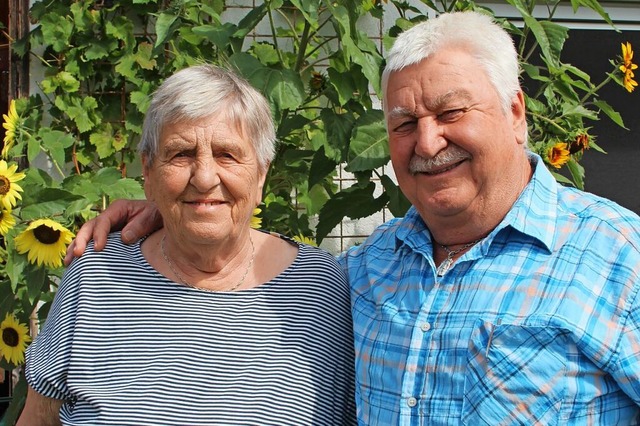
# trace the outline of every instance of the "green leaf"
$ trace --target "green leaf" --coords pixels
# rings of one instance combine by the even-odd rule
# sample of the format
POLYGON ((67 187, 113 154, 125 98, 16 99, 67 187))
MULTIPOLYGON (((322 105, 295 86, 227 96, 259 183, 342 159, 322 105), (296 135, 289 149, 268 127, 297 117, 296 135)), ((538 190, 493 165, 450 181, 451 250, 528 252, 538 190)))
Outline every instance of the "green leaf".
POLYGON ((577 162, 572 158, 567 162, 567 167, 570 172, 574 182, 577 188, 584 190, 584 168, 577 162))
POLYGON ((118 61, 115 67, 115 71, 121 75, 125 77, 130 81, 138 85, 142 82, 140 78, 135 73, 134 66, 136 63, 136 55, 132 54, 126 54, 118 61))
POLYGON ((149 43, 143 42, 139 43, 137 52, 135 56, 136 61, 142 69, 151 70, 155 67, 157 63, 153 56, 153 46, 149 43))
POLYGON ((84 52, 84 60, 91 61, 107 57, 110 51, 113 50, 113 44, 109 42, 97 41, 90 45, 88 49, 84 52))
POLYGON ((299 74, 287 69, 281 70, 264 67, 259 61, 247 54, 236 54, 231 57, 231 62, 236 66, 252 85, 264 94, 270 102, 276 111, 281 111, 286 109, 293 110, 299 107, 303 102, 306 96, 305 89, 299 74))
POLYGON ((385 191, 389 198, 389 202, 386 206, 395 217, 402 217, 412 205, 404 195, 397 184, 393 182, 389 176, 385 175, 381 175, 380 179, 385 191))
POLYGON ((215 45, 220 49, 226 49, 232 36, 237 30, 237 26, 231 23, 225 23, 221 25, 209 25, 211 24, 196 26, 192 28, 193 33, 199 36, 204 37, 215 45))
POLYGON ((92 133, 89 138, 92 145, 96 146, 97 150, 96 151, 100 159, 106 158, 116 152, 112 144, 113 136, 110 131, 104 130, 102 132, 96 133, 92 133))
POLYGON ((41 138, 43 147, 48 153, 53 161, 60 166, 65 165, 65 148, 72 146, 75 140, 73 136, 64 132, 47 128, 41 128, 39 132, 39 137, 41 138))
POLYGON ((315 154, 312 161, 309 174, 308 187, 310 190, 315 185, 323 181, 327 176, 331 176, 335 171, 338 163, 326 157, 324 147, 321 147, 315 154))
POLYGON ((77 98, 72 99, 73 105, 67 107, 66 112, 69 117, 74 120, 80 132, 85 132, 91 130, 95 125, 90 115, 97 107, 96 99, 90 96, 84 96, 80 102, 77 98))
POLYGON ((60 215, 65 211, 68 204, 72 201, 78 200, 82 197, 65 190, 57 188, 45 188, 28 197, 25 195, 25 203, 20 212, 23 220, 33 220, 44 217, 50 217, 60 215))
POLYGON ((27 142, 27 158, 29 162, 33 162, 38 155, 41 151, 41 144, 40 140, 35 137, 31 136, 29 138, 27 142))
POLYGON ((580 6, 585 6, 596 12, 610 25, 615 29, 615 26, 608 14, 605 11, 597 0, 571 0, 571 2, 574 13, 577 11, 580 6))
POLYGON ((61 52, 68 48, 71 36, 74 30, 74 26, 70 16, 64 16, 53 13, 50 13, 43 16, 40 21, 40 26, 44 40, 51 45, 52 49, 56 52, 61 52))
POLYGON ((341 72, 331 66, 327 72, 329 76, 329 84, 335 88, 339 98, 340 105, 344 105, 354 97, 354 92, 357 92, 358 85, 354 80, 353 74, 349 72, 341 72))
POLYGON ((352 172, 362 171, 374 169, 387 164, 389 157, 389 153, 383 112, 379 110, 367 111, 367 114, 359 118, 355 127, 353 137, 350 144, 349 156, 349 160, 345 170, 352 172))
POLYGON ((145 197, 145 193, 141 183, 134 179, 126 178, 120 178, 113 184, 104 187, 104 192, 111 200, 122 199, 141 199, 145 197))
POLYGON ((557 67, 560 65, 560 56, 564 43, 568 36, 568 28, 550 21, 539 21, 530 16, 523 16, 525 23, 530 29, 534 35, 546 60, 551 64, 557 67))
MULTIPOLYGON (((338 114, 333 109, 323 108, 321 111, 320 116, 323 123, 327 142, 331 148, 332 151, 337 151, 343 155, 342 151, 349 145, 345 142, 350 141, 356 120, 352 113, 346 113, 338 114)), ((342 161, 341 156, 335 160, 342 161)))
POLYGON ((322 241, 342 220, 345 217, 355 219, 369 216, 382 209, 388 200, 384 194, 377 199, 373 196, 375 188, 374 182, 369 182, 366 186, 362 187, 356 185, 346 189, 334 195, 322 208, 319 214, 319 219, 316 231, 316 238, 318 242, 322 241))
POLYGON ((622 116, 616 111, 606 102, 601 100, 598 100, 593 103, 603 112, 615 123, 619 126, 627 130, 629 129, 624 125, 622 116))
POLYGON ((170 32, 175 21, 177 20, 178 16, 168 13, 164 12, 157 15, 155 28, 157 37, 154 48, 155 47, 161 46, 167 38, 170 32))
POLYGON ((299 12, 301 12, 304 17, 305 21, 309 23, 312 29, 318 29, 318 8, 320 5, 320 1, 316 0, 290 0, 299 12))

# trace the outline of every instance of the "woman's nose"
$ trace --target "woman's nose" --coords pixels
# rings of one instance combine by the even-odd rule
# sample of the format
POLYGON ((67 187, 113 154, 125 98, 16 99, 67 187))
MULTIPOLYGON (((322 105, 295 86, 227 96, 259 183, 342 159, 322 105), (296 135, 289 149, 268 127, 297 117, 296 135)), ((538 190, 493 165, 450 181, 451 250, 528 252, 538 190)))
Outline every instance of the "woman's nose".
POLYGON ((192 167, 190 183, 201 192, 205 192, 217 185, 220 181, 217 164, 214 158, 210 157, 198 158, 192 165, 192 167))

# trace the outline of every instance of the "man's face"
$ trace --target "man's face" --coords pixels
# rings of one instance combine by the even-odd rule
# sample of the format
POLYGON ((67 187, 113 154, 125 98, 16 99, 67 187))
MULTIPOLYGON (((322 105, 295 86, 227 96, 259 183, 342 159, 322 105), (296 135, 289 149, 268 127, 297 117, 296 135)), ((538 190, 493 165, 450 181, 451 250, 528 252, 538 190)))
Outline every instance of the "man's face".
POLYGON ((461 48, 453 47, 444 49, 419 63, 390 74, 386 93, 385 106, 392 163, 401 189, 427 222, 448 217, 462 218, 477 215, 504 214, 523 188, 522 175, 527 163, 523 150, 526 123, 522 94, 515 96, 509 111, 504 111, 496 92, 477 60, 461 48))

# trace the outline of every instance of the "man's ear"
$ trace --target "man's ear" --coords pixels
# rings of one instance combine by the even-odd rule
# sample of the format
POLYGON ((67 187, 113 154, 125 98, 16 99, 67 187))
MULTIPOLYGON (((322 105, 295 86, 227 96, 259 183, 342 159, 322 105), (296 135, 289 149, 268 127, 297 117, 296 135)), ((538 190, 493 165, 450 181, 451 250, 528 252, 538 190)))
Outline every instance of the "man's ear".
POLYGON ((512 120, 514 133, 516 134, 516 140, 518 144, 523 144, 527 142, 526 134, 527 130, 526 112, 526 108, 524 95, 521 89, 512 100, 511 107, 512 120))

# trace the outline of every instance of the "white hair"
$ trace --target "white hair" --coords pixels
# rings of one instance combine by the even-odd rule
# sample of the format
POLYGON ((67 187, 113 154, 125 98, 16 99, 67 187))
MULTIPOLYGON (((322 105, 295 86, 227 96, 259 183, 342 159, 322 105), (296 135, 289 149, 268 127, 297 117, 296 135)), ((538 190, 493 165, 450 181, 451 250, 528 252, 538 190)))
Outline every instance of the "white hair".
POLYGON ((382 76, 383 97, 385 96, 390 74, 406 67, 420 62, 442 49, 453 46, 461 46, 479 61, 500 99, 502 107, 505 112, 510 110, 512 99, 520 90, 518 56, 512 38, 503 28, 494 22, 490 16, 474 12, 469 11, 443 14, 437 17, 418 24, 399 35, 387 57, 387 63, 382 76))
POLYGON ((266 98, 246 81, 230 71, 213 65, 198 65, 180 70, 165 80, 153 95, 151 103, 145 117, 141 141, 138 147, 139 153, 145 155, 151 165, 158 152, 161 132, 165 125, 175 123, 181 120, 197 120, 221 112, 229 119, 241 128, 245 135, 253 144, 257 154, 258 163, 265 170, 274 158, 276 135, 270 108, 266 98))

